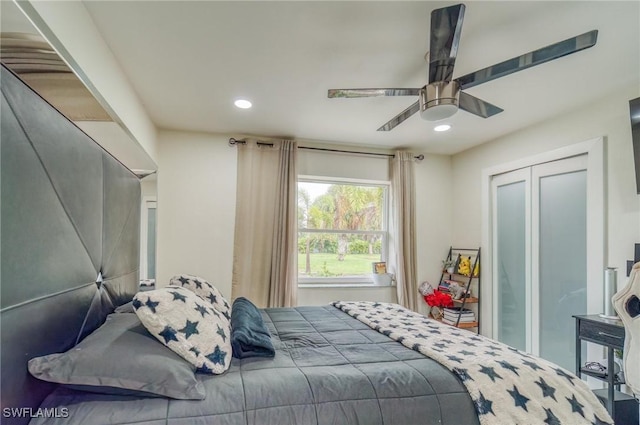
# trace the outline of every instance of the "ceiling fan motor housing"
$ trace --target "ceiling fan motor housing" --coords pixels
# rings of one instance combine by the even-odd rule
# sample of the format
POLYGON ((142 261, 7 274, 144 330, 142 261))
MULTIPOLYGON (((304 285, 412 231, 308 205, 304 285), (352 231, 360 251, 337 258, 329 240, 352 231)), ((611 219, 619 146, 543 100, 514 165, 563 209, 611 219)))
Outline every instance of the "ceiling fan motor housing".
POLYGON ((430 121, 436 121, 450 117, 457 112, 459 103, 460 89, 459 83, 454 80, 450 81, 439 81, 431 83, 423 87, 420 91, 419 99, 420 107, 420 114, 423 119, 430 121))

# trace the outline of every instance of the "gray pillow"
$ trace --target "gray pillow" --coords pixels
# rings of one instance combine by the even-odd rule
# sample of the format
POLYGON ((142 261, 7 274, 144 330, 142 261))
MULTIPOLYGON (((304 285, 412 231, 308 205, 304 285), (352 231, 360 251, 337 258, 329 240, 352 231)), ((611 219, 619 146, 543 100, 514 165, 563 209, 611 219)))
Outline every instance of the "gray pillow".
POLYGON ((124 304, 116 308, 115 307, 114 313, 135 313, 135 310, 133 306, 132 301, 129 302, 124 304))
POLYGON ((134 313, 109 314, 105 323, 76 346, 64 353, 54 354, 33 358, 28 363, 29 372, 35 377, 42 380, 61 384, 75 389, 109 394, 128 395, 160 396, 178 399, 202 400, 206 397, 202 384, 196 379, 194 367, 172 351, 157 341, 144 327, 134 313))

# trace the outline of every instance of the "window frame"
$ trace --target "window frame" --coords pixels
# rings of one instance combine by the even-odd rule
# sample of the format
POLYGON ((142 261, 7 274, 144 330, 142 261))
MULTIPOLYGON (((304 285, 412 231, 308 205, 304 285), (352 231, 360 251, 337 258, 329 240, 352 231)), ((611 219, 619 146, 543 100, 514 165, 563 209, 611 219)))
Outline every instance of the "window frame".
MULTIPOLYGON (((381 260, 388 263, 389 245, 389 226, 390 206, 389 197, 391 182, 386 180, 376 180, 321 176, 299 175, 296 184, 296 199, 298 199, 298 191, 299 183, 313 183, 346 185, 370 187, 380 187, 383 189, 382 218, 382 229, 373 231, 355 230, 317 229, 297 228, 298 235, 303 232, 310 233, 357 234, 374 234, 382 236, 381 251, 381 260)), ((347 277, 300 277, 299 268, 295 267, 298 271, 296 275, 298 286, 302 288, 317 287, 358 287, 381 286, 374 283, 371 273, 366 275, 347 277)), ((296 245, 298 242, 298 238, 296 238, 296 245)))

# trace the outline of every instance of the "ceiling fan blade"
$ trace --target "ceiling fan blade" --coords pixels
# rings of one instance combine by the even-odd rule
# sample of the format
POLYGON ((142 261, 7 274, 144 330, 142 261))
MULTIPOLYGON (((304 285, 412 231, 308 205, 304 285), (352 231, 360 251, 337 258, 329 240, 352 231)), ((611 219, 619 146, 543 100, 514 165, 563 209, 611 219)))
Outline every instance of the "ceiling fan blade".
POLYGON ((376 130, 379 131, 389 131, 391 130, 413 115, 420 110, 419 101, 417 101, 406 109, 376 130))
POLYGON ((494 105, 461 91, 459 99, 459 108, 475 115, 479 116, 483 118, 487 118, 504 111, 502 109, 494 105))
POLYGON ((465 8, 464 4, 459 4, 434 10, 431 14, 431 21, 429 75, 429 83, 440 81, 451 81, 463 24, 465 8))
POLYGON ((377 89, 328 89, 328 98, 356 98, 367 97, 390 96, 419 96, 420 88, 381 88, 377 89))
POLYGON ((461 89, 467 89, 492 80, 501 77, 574 53, 591 47, 596 44, 598 32, 596 29, 588 32, 542 48, 497 64, 460 77, 455 80, 459 82, 461 89))

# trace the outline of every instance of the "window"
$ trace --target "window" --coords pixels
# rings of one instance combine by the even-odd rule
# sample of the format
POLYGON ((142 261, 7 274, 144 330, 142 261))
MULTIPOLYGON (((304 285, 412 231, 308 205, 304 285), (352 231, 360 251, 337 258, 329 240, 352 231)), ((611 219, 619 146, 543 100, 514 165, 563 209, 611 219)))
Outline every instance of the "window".
POLYGON ((372 266, 374 262, 386 261, 387 253, 388 182, 330 180, 323 180, 316 178, 299 178, 298 183, 298 282, 302 284, 362 284, 371 283, 372 266))

